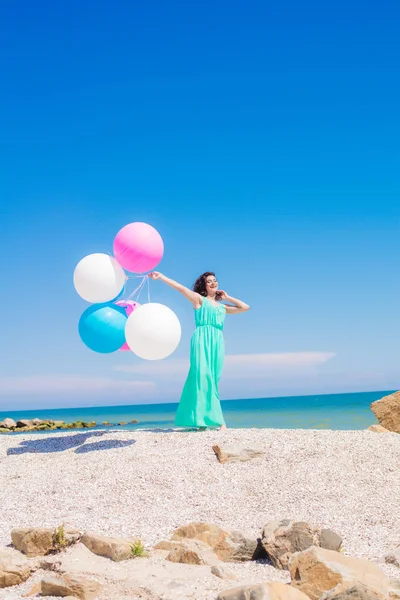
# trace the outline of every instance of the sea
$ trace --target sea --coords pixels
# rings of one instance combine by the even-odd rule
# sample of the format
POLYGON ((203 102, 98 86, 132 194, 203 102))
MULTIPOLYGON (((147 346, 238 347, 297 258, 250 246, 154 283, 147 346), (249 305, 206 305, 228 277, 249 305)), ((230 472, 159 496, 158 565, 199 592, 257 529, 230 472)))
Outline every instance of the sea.
MULTIPOLYGON (((235 400, 221 401, 226 424, 230 428, 317 429, 344 430, 361 430, 378 421, 370 409, 370 403, 394 391, 378 391, 372 392, 349 393, 235 400)), ((174 428, 174 418, 177 407, 176 403, 159 403, 157 404, 101 406, 14 411, 11 409, 0 413, 0 421, 7 417, 17 420, 23 418, 34 418, 60 420, 70 423, 78 421, 96 422, 96 429, 104 429, 103 422, 112 423, 109 429, 140 430, 168 430, 174 428), (139 423, 130 423, 135 419, 139 423)), ((47 434, 52 432, 42 432, 47 434)))

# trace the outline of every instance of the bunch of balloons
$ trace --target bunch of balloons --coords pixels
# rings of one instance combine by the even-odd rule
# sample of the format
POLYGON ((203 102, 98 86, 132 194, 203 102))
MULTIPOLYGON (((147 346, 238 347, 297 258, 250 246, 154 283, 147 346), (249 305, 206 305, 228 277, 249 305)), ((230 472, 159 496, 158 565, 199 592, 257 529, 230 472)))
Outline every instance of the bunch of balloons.
POLYGON ((118 350, 131 351, 142 359, 156 360, 165 358, 174 352, 181 340, 181 328, 179 320, 173 311, 164 305, 152 302, 140 304, 132 298, 123 299, 126 283, 129 278, 124 271, 143 275, 142 282, 134 293, 142 288, 147 278, 145 274, 154 269, 161 261, 164 251, 163 241, 157 230, 145 223, 135 222, 127 225, 120 230, 114 239, 113 256, 101 253, 90 254, 82 259, 76 266, 73 278, 75 290, 85 300, 93 304, 83 312, 79 322, 79 334, 83 342, 89 349, 101 353, 111 353, 118 350))

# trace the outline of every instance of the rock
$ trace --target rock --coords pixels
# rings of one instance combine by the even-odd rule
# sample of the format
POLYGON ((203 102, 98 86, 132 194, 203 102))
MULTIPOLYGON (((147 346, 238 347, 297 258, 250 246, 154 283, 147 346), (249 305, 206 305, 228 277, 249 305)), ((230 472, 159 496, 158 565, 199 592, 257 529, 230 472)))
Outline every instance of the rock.
POLYGON ((217 565, 212 566, 211 571, 212 574, 221 579, 226 580, 232 580, 237 579, 235 575, 231 570, 220 564, 215 564, 217 565))
POLYGON ((378 424, 374 424, 370 426, 367 429, 370 431, 378 433, 385 433, 389 432, 389 430, 378 424))
POLYGON ((287 569, 289 561, 291 555, 297 552, 303 551, 312 546, 319 546, 331 550, 339 550, 343 540, 334 532, 328 529, 319 529, 303 522, 296 522, 289 520, 283 520, 281 521, 272 521, 263 528, 261 544, 272 563, 276 568, 283 569, 287 569))
POLYGON ((26 428, 30 429, 34 428, 34 429, 46 426, 52 426, 57 422, 51 421, 46 421, 36 418, 32 419, 22 419, 18 420, 16 424, 17 428, 26 428))
POLYGON ((373 592, 363 585, 361 584, 356 584, 351 587, 347 587, 340 584, 332 590, 321 596, 320 600, 379 600, 379 597, 373 592))
POLYGON ((17 426, 16 422, 12 419, 11 418, 7 418, 0 422, 0 428, 13 429, 17 427, 17 426))
POLYGON ((314 546, 304 551, 295 553, 291 556, 289 562, 289 568, 292 580, 291 585, 302 591, 312 600, 318 600, 324 593, 333 590, 337 585, 342 584, 342 590, 353 587, 357 584, 363 585, 370 591, 374 593, 382 600, 386 600, 389 587, 389 581, 379 567, 374 563, 364 559, 358 559, 345 556, 338 552, 314 546))
POLYGON ((132 558, 132 546, 133 542, 129 540, 121 538, 113 538, 87 532, 83 535, 80 541, 93 553, 102 556, 107 557, 114 561, 123 561, 132 558))
POLYGON ((30 428, 34 426, 32 420, 26 419, 20 419, 22 420, 18 420, 16 424, 17 428, 26 428, 24 427, 30 428))
POLYGON ((166 558, 171 562, 198 565, 208 565, 212 566, 217 564, 219 561, 218 557, 208 545, 198 540, 192 539, 182 542, 173 549, 170 552, 166 558))
POLYGON ((229 462, 245 462, 253 459, 254 458, 261 457, 265 455, 265 451, 260 447, 252 447, 226 446, 222 447, 218 445, 214 445, 212 448, 218 458, 219 462, 223 464, 229 462))
POLYGON ((39 581, 40 582, 36 582, 28 592, 22 595, 23 598, 28 597, 37 596, 41 591, 41 582, 39 581))
POLYGON ((254 560, 265 557, 266 554, 263 548, 257 540, 244 537, 240 532, 232 532, 214 549, 220 560, 227 562, 241 562, 254 560))
POLYGON ((53 530, 48 528, 14 528, 11 533, 12 542, 15 548, 30 557, 43 556, 49 553, 53 548, 53 530))
POLYGON ((0 588, 3 588, 21 584, 29 578, 31 574, 31 568, 28 560, 21 556, 19 556, 7 550, 0 550, 0 588))
POLYGON ((207 544, 212 548, 216 547, 230 534, 217 525, 203 522, 192 522, 177 529, 173 532, 172 541, 179 541, 187 539, 196 539, 207 544))
POLYGON ((261 556, 261 551, 257 540, 245 538, 240 532, 228 532, 216 525, 202 522, 194 522, 177 529, 173 534, 172 541, 178 541, 186 539, 195 539, 208 544, 222 561, 227 562, 253 560, 261 556))
POLYGON ((62 564, 58 557, 59 556, 48 556, 44 558, 38 563, 38 567, 43 570, 58 572, 62 571, 61 564, 62 566, 62 564))
POLYGON ((393 547, 390 551, 385 557, 385 562, 389 564, 393 564, 398 567, 400 568, 400 544, 398 545, 393 547))
POLYGON ((321 529, 319 536, 319 546, 322 548, 335 551, 339 551, 342 545, 343 541, 341 537, 333 531, 329 529, 321 529))
POLYGON ((179 541, 174 541, 164 540, 160 542, 153 548, 156 550, 164 550, 169 551, 174 549, 178 547, 183 542, 179 541))
POLYGON ((11 533, 12 542, 15 548, 30 557, 44 556, 54 551, 58 551, 63 549, 78 541, 81 536, 80 532, 71 528, 64 528, 61 526, 55 529, 45 528, 14 528, 11 533))
POLYGON ((64 528, 64 536, 66 543, 67 546, 70 546, 80 541, 82 536, 82 532, 74 528, 69 527, 65 527, 67 528, 64 528))
POLYGON ((41 582, 41 592, 42 596, 51 596, 76 597, 82 600, 94 600, 97 596, 102 588, 101 584, 94 580, 79 576, 73 575, 64 575, 61 577, 46 577, 41 582))
POLYGON ((286 520, 274 521, 267 524, 263 530, 261 543, 272 563, 277 568, 287 570, 290 556, 296 552, 305 550, 314 545, 318 545, 318 537, 311 527, 306 523, 286 520))
POLYGON ((65 423, 65 421, 61 427, 60 425, 60 428, 67 429, 71 429, 92 428, 97 426, 96 422, 94 421, 90 422, 78 421, 77 422, 69 423, 65 423))
POLYGON ((392 432, 400 433, 400 390, 376 401, 371 404, 371 409, 378 420, 380 425, 392 432))
POLYGON ((64 421, 60 420, 56 421, 54 421, 54 427, 57 428, 62 428, 64 425, 65 424, 64 421))
POLYGON ((271 583, 266 583, 255 585, 243 586, 230 589, 223 591, 218 595, 217 600, 309 600, 305 594, 293 587, 279 582, 275 582, 271 583))
POLYGON ((36 429, 39 430, 51 430, 55 429, 54 425, 52 423, 44 421, 44 422, 37 426, 36 429))

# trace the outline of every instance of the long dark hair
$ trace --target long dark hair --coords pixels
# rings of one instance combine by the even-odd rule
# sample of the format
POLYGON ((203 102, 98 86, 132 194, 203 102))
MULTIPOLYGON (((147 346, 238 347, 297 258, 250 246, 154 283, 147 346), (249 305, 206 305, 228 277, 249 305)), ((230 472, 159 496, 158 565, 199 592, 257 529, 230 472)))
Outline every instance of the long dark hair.
MULTIPOLYGON (((194 292, 195 292, 205 297, 207 296, 206 285, 207 278, 211 276, 215 278, 215 273, 213 272, 205 272, 197 278, 192 288, 194 292)), ((217 291, 216 296, 216 300, 220 300, 220 295, 217 291)))

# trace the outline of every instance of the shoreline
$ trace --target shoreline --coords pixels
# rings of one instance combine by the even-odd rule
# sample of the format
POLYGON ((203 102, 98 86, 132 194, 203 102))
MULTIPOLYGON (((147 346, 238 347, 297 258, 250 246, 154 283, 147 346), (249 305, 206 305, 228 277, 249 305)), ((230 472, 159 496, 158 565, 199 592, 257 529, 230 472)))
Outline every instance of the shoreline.
MULTIPOLYGON (((304 396, 279 398, 221 401, 226 423, 229 428, 316 429, 343 430, 362 430, 378 422, 371 408, 373 403, 388 396, 383 396, 384 392, 373 392, 341 394, 327 394, 319 396, 304 396)), ((125 430, 135 430, 175 429, 175 417, 177 404, 162 403, 154 404, 87 407, 64 409, 59 408, 55 409, 8 412, 0 413, 0 434, 5 432, 4 421, 14 420, 13 427, 22 422, 26 424, 25 431, 40 429, 65 429, 78 430, 84 428, 99 429, 103 426, 115 430, 123 426, 125 430), (41 425, 32 427, 34 421, 41 425)))
MULTIPOLYGON (((229 530, 238 530, 253 539, 269 521, 291 519, 334 530, 342 537, 345 555, 374 560, 389 577, 400 578, 400 568, 384 563, 383 557, 392 543, 396 543, 400 526, 400 499, 394 490, 400 489, 400 435, 393 433, 379 434, 368 431, 346 431, 286 429, 228 429, 224 431, 182 432, 116 431, 54 432, 49 437, 34 433, 0 437, 0 464, 2 475, 0 494, 0 546, 10 544, 10 530, 15 527, 56 527, 60 524, 115 537, 138 537, 150 550, 161 540, 168 539, 175 528, 196 521, 214 523, 229 530), (241 463, 220 464, 212 449, 214 444, 244 447, 261 446, 266 455, 241 463)), ((287 574, 263 563, 229 564, 240 582, 283 581, 287 574)), ((185 582, 187 597, 216 598, 215 590, 233 585, 208 576, 199 582, 198 596, 188 594, 193 582, 185 582)), ((0 592, 0 598, 18 598, 10 588, 0 592)))

